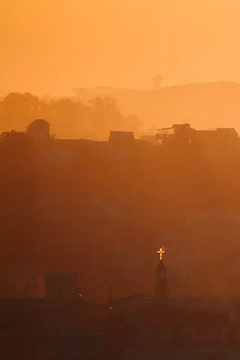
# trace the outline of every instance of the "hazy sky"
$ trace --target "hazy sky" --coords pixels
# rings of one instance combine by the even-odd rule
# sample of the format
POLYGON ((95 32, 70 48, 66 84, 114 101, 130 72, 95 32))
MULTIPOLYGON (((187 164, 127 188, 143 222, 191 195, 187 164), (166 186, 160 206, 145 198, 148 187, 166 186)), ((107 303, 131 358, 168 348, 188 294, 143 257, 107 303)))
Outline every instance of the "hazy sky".
POLYGON ((29 91, 36 94, 69 95, 74 87, 89 87, 106 85, 131 88, 146 88, 150 86, 152 76, 159 71, 164 77, 164 86, 194 82, 200 82, 220 80, 240 81, 240 52, 239 48, 240 22, 240 0, 235 0, 0 0, 0 42, 1 46, 0 65, 0 95, 4 95, 11 91, 29 91))

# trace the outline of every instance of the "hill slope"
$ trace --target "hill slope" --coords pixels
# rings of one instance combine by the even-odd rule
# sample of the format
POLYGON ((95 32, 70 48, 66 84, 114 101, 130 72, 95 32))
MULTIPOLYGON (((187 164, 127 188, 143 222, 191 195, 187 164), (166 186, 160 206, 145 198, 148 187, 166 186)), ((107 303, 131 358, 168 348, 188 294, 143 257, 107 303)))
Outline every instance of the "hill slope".
POLYGON ((144 123, 144 127, 152 127, 150 126, 163 127, 170 126, 174 123, 190 122, 193 127, 199 128, 230 127, 235 127, 240 133, 240 127, 239 123, 240 115, 240 84, 229 82, 212 82, 214 83, 192 84, 162 88, 154 91, 137 90, 119 89, 111 87, 99 87, 88 89, 76 89, 73 91, 86 101, 97 96, 109 96, 117 99, 122 110, 125 114, 133 113, 138 115, 144 123))

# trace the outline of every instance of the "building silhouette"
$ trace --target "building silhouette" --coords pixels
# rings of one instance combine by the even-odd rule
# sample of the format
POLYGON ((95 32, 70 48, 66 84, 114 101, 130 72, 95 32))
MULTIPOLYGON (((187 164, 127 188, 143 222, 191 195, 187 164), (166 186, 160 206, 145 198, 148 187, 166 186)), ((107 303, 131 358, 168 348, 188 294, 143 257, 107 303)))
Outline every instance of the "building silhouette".
POLYGON ((167 281, 167 270, 163 262, 163 257, 164 251, 161 247, 160 250, 158 252, 160 255, 160 259, 158 265, 156 269, 155 278, 155 290, 154 297, 155 295, 155 300, 166 304, 168 296, 167 281))

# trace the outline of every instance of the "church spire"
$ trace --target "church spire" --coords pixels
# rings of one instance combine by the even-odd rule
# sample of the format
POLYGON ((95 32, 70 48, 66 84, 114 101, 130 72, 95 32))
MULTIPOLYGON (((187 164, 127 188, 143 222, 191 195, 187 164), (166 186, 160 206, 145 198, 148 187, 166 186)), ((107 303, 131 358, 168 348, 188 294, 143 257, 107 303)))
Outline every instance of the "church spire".
POLYGON ((163 262, 163 255, 165 252, 165 251, 162 246, 157 252, 159 255, 160 260, 156 270, 155 277, 155 299, 158 301, 165 303, 167 300, 168 295, 167 288, 167 270, 163 262))

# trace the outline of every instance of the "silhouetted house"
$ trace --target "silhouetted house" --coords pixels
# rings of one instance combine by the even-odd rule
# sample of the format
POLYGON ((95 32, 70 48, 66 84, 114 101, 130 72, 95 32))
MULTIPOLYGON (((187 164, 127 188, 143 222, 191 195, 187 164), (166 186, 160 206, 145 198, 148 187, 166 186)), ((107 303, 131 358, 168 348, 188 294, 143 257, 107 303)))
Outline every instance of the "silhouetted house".
POLYGON ((112 157, 116 160, 125 161, 129 161, 133 160, 133 155, 135 143, 134 135, 133 132, 119 131, 111 131, 109 139, 110 150, 112 157))
POLYGON ((167 128, 157 129, 156 140, 158 144, 164 146, 171 143, 175 142, 188 144, 194 143, 198 145, 202 150, 207 158, 216 157, 214 156, 220 157, 224 156, 225 157, 231 154, 231 152, 236 150, 240 144, 238 134, 234 128, 219 128, 215 129, 199 130, 193 129, 190 125, 186 123, 187 124, 175 124, 171 127, 167 128))
POLYGON ((156 139, 159 144, 161 145, 165 145, 174 141, 179 140, 183 140, 187 142, 190 142, 192 134, 192 130, 190 124, 186 123, 184 124, 173 124, 173 126, 168 128, 165 128, 157 129, 156 139))
POLYGON ((218 128, 214 130, 194 130, 194 137, 202 147, 203 150, 208 158, 215 157, 225 157, 232 154, 232 151, 235 151, 239 146, 239 139, 238 134, 234 128, 218 128))
POLYGON ((111 131, 110 133, 109 142, 113 144, 133 144, 134 142, 134 136, 133 132, 119 131, 111 131))
POLYGON ((34 138, 35 140, 40 141, 44 141, 49 140, 50 136, 50 124, 46 121, 43 119, 36 119, 36 120, 29 124, 26 130, 27 134, 34 138))
POLYGON ((237 131, 233 128, 218 128, 217 127, 216 132, 218 136, 219 145, 222 146, 227 150, 235 149, 238 144, 239 146, 239 137, 237 131))

